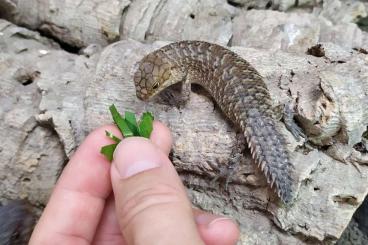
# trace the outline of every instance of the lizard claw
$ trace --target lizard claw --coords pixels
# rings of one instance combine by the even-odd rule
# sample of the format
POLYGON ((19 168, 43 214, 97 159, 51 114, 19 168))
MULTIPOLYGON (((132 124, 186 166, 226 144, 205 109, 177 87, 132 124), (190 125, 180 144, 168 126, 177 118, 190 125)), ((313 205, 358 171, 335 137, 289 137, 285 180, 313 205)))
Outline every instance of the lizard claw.
POLYGON ((300 141, 300 138, 306 138, 306 136, 303 131, 297 124, 294 119, 294 111, 293 107, 289 104, 284 106, 283 119, 284 122, 287 129, 293 134, 294 138, 298 141, 300 141))
POLYGON ((221 167, 219 170, 219 175, 212 179, 211 184, 212 184, 218 180, 218 179, 223 178, 225 179, 225 190, 228 190, 228 187, 232 180, 235 172, 238 170, 241 163, 242 154, 238 153, 234 155, 236 156, 231 157, 229 161, 229 164, 224 167, 221 167))

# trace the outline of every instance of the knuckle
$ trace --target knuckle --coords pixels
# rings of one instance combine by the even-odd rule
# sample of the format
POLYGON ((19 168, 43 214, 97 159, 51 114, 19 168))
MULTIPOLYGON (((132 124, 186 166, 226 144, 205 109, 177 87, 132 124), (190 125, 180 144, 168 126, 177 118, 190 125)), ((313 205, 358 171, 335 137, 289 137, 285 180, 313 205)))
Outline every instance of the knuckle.
POLYGON ((161 183, 151 187, 140 190, 135 193, 131 196, 124 202, 120 208, 121 225, 123 229, 133 222, 136 217, 140 215, 144 215, 145 212, 147 212, 153 208, 157 208, 159 206, 176 205, 179 203, 185 203, 185 197, 180 190, 168 184, 161 183))

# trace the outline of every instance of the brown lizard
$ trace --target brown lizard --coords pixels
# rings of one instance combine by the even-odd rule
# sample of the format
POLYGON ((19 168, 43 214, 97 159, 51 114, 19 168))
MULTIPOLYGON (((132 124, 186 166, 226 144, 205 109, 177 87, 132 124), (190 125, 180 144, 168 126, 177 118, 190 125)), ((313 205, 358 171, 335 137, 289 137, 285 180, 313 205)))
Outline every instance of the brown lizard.
POLYGON ((156 95, 169 86, 179 82, 183 82, 183 90, 187 96, 190 92, 190 83, 195 83, 204 87, 211 95, 222 110, 232 122, 239 126, 246 138, 253 158, 258 164, 266 176, 268 182, 271 186, 275 185, 277 194, 285 204, 291 203, 294 195, 292 174, 293 166, 290 161, 285 139, 277 125, 275 111, 271 104, 270 94, 261 76, 249 63, 233 52, 221 46, 201 41, 180 41, 163 47, 145 56, 140 62, 134 76, 137 97, 141 99, 146 100, 156 95))

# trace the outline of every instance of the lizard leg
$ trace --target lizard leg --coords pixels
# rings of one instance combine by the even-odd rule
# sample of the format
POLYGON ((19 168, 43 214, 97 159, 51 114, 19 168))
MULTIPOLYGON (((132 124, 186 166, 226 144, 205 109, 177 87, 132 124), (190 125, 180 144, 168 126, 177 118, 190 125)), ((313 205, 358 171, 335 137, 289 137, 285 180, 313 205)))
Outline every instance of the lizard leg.
POLYGON ((300 139, 300 137, 305 138, 306 138, 306 136, 303 132, 303 131, 296 123, 294 119, 295 112, 292 104, 286 104, 284 107, 283 116, 283 120, 285 124, 287 129, 291 132, 297 141, 301 140, 300 139))
POLYGON ((187 101, 189 101, 191 92, 191 83, 187 80, 183 82, 182 81, 181 88, 181 93, 180 100, 181 104, 186 104, 187 101))
POLYGON ((185 106, 185 105, 190 98, 191 88, 190 82, 184 81, 177 84, 173 85, 169 88, 165 90, 161 93, 161 97, 164 103, 178 108, 185 106))
POLYGON ((284 113, 284 109, 285 105, 283 104, 277 104, 277 105, 273 107, 273 109, 275 117, 274 119, 277 119, 275 120, 281 121, 283 117, 284 113))
POLYGON ((211 183, 217 182, 220 179, 225 179, 225 190, 228 190, 228 186, 231 182, 236 173, 238 173, 238 169, 240 168, 241 164, 241 162, 242 154, 238 153, 229 159, 229 163, 225 166, 219 168, 219 173, 217 176, 212 179, 211 183))
POLYGON ((297 141, 299 141, 301 137, 306 139, 306 135, 303 132, 303 131, 296 123, 294 119, 295 112, 294 111, 293 104, 291 103, 288 103, 284 104, 280 104, 274 107, 275 119, 278 120, 283 120, 284 123, 286 127, 293 135, 297 141))

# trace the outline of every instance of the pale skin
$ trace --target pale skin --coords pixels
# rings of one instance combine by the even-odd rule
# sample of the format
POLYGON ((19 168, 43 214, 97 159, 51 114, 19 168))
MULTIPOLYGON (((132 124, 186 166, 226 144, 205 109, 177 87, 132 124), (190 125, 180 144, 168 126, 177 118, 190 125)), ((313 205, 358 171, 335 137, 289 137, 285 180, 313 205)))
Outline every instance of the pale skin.
POLYGON ((104 126, 92 132, 79 147, 64 170, 57 183, 46 207, 31 237, 30 244, 85 244, 120 244, 124 245, 157 244, 183 244, 230 245, 235 244, 239 236, 239 229, 235 222, 228 218, 211 214, 193 208, 188 198, 184 187, 178 175, 168 157, 172 144, 172 138, 169 129, 161 123, 154 121, 154 128, 150 140, 135 137, 123 140, 116 149, 113 162, 109 163, 99 152, 101 146, 113 143, 105 135, 106 129, 120 136, 118 128, 111 125, 104 126))

